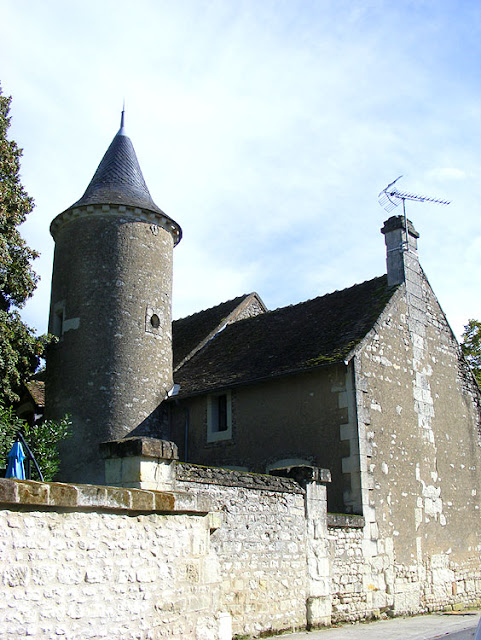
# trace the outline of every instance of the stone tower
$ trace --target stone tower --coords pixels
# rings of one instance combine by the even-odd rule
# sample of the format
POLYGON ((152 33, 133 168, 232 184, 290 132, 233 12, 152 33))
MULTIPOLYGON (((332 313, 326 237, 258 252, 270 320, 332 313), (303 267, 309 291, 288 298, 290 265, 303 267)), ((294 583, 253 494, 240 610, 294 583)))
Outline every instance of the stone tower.
POLYGON ((125 134, 123 112, 121 127, 110 145, 83 196, 53 220, 50 228, 55 244, 49 324, 49 332, 58 336, 58 343, 50 348, 47 357, 46 403, 47 417, 57 419, 68 413, 72 418, 72 437, 62 444, 59 479, 74 482, 100 483, 104 482, 104 469, 97 450, 100 442, 124 437, 131 432, 156 433, 159 427, 159 406, 172 386, 171 304, 173 248, 181 240, 181 228, 154 203, 145 182, 131 141, 125 134))

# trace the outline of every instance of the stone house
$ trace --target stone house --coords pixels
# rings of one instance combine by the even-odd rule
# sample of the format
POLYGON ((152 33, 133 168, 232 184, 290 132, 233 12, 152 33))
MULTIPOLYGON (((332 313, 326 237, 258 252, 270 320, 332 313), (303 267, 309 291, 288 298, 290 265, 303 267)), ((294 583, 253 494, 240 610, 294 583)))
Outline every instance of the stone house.
POLYGON ((387 275, 299 304, 268 312, 257 294, 251 294, 173 322, 174 390, 169 399, 169 436, 178 444, 181 456, 193 462, 263 473, 286 471, 297 466, 318 466, 330 469, 333 477, 330 505, 334 511, 363 513, 371 500, 368 489, 375 481, 385 486, 389 473, 376 474, 390 465, 399 469, 401 452, 407 453, 410 440, 433 449, 456 429, 464 430, 463 441, 472 443, 473 467, 477 458, 477 443, 480 426, 479 393, 454 336, 419 263, 416 246, 418 233, 409 225, 409 248, 405 245, 404 220, 401 216, 389 219, 382 230, 385 235, 389 260, 387 275), (379 459, 382 436, 396 440, 382 445, 384 459, 379 459))
POLYGON ((425 596, 426 581, 431 584, 431 600, 442 603, 459 588, 452 571, 477 566, 481 543, 479 526, 481 402, 480 391, 417 257, 417 240, 419 236, 409 221, 407 238, 403 216, 392 216, 383 226, 387 252, 387 275, 293 306, 266 313, 255 293, 173 323, 175 391, 168 401, 169 438, 179 443, 180 456, 198 464, 295 477, 302 467, 322 467, 331 471, 332 481, 327 487, 329 512, 360 514, 364 517, 363 548, 367 565, 371 563, 373 598, 381 608, 393 600, 414 611, 425 596), (193 347, 185 333, 192 323, 202 328, 206 338, 198 349, 193 347))
MULTIPOLYGON (((481 393, 418 260, 416 229, 401 216, 390 217, 383 226, 387 255, 387 274, 343 290, 271 312, 255 292, 171 323, 173 249, 183 236, 179 225, 153 202, 123 122, 83 196, 53 220, 50 230, 56 241, 49 330, 60 338, 47 356, 46 413, 50 419, 71 413, 74 435, 63 445, 60 481, 99 484, 109 482, 98 452, 100 443, 145 435, 176 443, 181 462, 230 469, 235 479, 248 472, 299 479, 316 476, 316 469, 329 470, 332 479, 327 488, 328 512, 353 516, 342 520, 331 517, 331 538, 322 532, 322 544, 333 547, 325 557, 323 599, 331 601, 338 619, 349 619, 348 608, 358 601, 357 619, 388 606, 398 612, 414 612, 461 602, 464 589, 473 603, 481 592, 480 471, 481 393), (357 557, 356 571, 350 574, 353 553, 357 557)), ((141 477, 137 484, 118 480, 122 486, 143 488, 141 477)), ((216 493, 215 482, 206 492, 216 493)))

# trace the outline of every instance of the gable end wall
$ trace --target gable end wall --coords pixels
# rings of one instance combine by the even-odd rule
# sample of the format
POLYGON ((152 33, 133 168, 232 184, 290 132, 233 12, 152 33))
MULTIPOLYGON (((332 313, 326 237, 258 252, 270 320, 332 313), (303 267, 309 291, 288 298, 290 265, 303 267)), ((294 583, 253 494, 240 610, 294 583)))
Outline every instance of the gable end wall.
POLYGON ((410 283, 402 285, 355 356, 355 370, 360 446, 364 453, 360 460, 363 503, 363 514, 366 518, 364 547, 367 561, 371 563, 373 582, 380 591, 376 597, 384 606, 391 606, 398 612, 432 609, 444 602, 455 602, 457 595, 468 588, 462 576, 477 564, 481 543, 479 530, 480 490, 480 428, 479 393, 450 328, 422 270, 415 287, 410 283), (389 571, 381 568, 391 565, 389 571))

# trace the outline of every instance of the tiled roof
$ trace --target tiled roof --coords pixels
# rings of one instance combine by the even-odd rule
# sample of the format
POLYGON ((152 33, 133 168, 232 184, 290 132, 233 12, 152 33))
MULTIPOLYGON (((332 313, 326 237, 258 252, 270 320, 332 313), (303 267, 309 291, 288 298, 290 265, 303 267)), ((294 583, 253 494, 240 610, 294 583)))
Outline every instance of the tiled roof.
POLYGON ((112 204, 136 207, 159 213, 167 219, 172 220, 154 203, 144 179, 132 142, 126 134, 122 125, 106 152, 83 196, 68 209, 86 205, 112 204))
POLYGON ((45 382, 38 380, 32 380, 24 384, 36 404, 40 407, 45 407, 45 382))
POLYGON ((249 297, 248 293, 206 310, 196 313, 184 318, 173 321, 172 325, 174 369, 200 344, 219 327, 236 308, 249 297))
POLYGON ((388 287, 386 275, 297 305, 283 308, 230 324, 203 348, 182 366, 174 376, 176 383, 180 385, 179 395, 198 393, 290 373, 308 370, 312 368, 343 361, 373 326, 395 289, 388 287))

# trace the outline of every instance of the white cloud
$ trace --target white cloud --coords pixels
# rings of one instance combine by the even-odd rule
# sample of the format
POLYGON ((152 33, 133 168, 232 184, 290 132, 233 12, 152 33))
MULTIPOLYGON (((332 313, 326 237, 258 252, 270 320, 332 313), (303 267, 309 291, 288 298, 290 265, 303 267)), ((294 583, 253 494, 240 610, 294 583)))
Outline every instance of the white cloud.
POLYGON ((479 205, 476 194, 479 177, 480 94, 479 73, 481 16, 478 2, 468 0, 455 7, 444 1, 393 3, 318 0, 220 2, 200 0, 117 2, 4 0, 0 44, 3 92, 13 94, 12 135, 25 150, 22 178, 38 205, 24 229, 29 242, 43 253, 38 265, 43 280, 32 305, 27 308, 27 320, 45 330, 53 245, 47 230, 52 218, 81 196, 118 126, 122 99, 126 97, 127 127, 155 202, 182 225, 185 238, 175 252, 174 308, 180 316, 254 289, 272 306, 287 304, 373 277, 384 271, 384 245, 379 230, 386 215, 376 202, 380 189, 403 173, 402 189, 452 200, 450 207, 410 203, 408 213, 421 233, 419 256, 448 316, 481 317, 475 256, 464 250, 479 233, 479 205))

